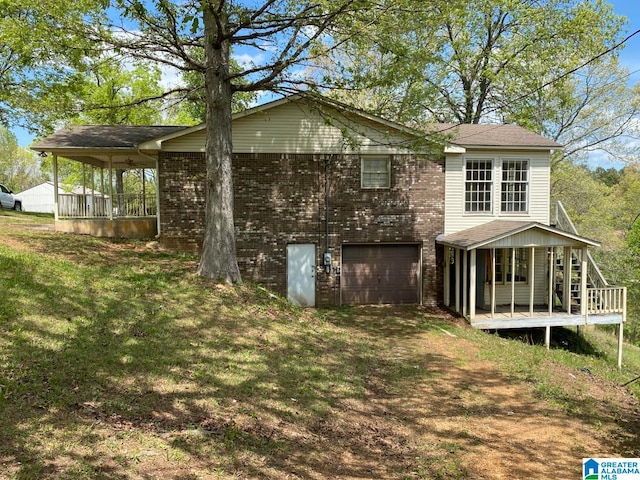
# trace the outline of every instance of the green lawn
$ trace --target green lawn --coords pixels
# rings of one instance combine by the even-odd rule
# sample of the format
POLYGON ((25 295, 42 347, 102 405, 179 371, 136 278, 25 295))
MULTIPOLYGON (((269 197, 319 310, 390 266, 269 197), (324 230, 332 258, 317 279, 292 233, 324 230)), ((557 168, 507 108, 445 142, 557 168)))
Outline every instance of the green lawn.
MULTIPOLYGON (((417 367, 431 361, 428 354, 399 354, 391 347, 411 335, 426 331, 436 341, 447 342, 447 332, 474 343, 481 357, 497 364, 513 381, 531 384, 540 399, 596 425, 607 420, 580 384, 569 384, 557 372, 585 369, 602 381, 618 385, 640 373, 640 351, 626 346, 624 370, 615 369, 615 338, 597 332, 589 336, 585 355, 559 348, 550 350, 476 331, 456 322, 430 317, 418 309, 402 309, 398 317, 385 315, 383 328, 375 328, 361 308, 302 310, 256 285, 231 288, 212 284, 194 275, 197 257, 154 250, 143 242, 110 240, 51 233, 18 226, 40 218, 0 211, 0 479, 58 478, 62 479, 189 478, 308 478, 327 467, 327 457, 356 431, 368 431, 361 443, 374 466, 378 454, 383 474, 353 467, 353 478, 468 478, 461 452, 451 453, 451 442, 412 451, 402 442, 391 446, 380 442, 400 437, 409 420, 395 417, 377 427, 355 416, 341 427, 328 427, 345 404, 353 406, 378 391, 390 396, 403 394, 414 384, 439 378, 433 371, 417 367), (451 463, 435 465, 434 457, 451 463)), ((581 343, 569 333, 559 342, 581 343)), ((640 394, 638 382, 628 388, 640 394)))

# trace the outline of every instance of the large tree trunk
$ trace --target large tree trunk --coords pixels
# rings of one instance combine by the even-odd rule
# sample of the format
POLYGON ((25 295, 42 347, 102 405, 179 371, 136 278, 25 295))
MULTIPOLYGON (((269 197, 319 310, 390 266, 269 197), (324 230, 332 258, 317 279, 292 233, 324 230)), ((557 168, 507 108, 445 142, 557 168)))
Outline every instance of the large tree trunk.
POLYGON ((201 276, 230 283, 241 283, 241 277, 237 262, 233 210, 232 151, 231 111, 232 97, 232 87, 229 76, 230 43, 224 36, 225 18, 220 18, 219 11, 211 10, 217 2, 203 1, 204 6, 205 52, 206 59, 205 90, 207 110, 206 115, 206 211, 205 230, 202 256, 198 272, 201 276))

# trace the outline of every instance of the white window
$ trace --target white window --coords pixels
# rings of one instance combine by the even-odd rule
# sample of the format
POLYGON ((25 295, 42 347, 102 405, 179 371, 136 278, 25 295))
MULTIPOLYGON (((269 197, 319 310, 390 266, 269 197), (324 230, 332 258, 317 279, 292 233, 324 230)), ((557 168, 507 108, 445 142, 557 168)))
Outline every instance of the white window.
POLYGON ((501 200, 501 212, 505 213, 516 212, 527 212, 528 182, 529 177, 528 172, 528 160, 503 160, 502 165, 501 200))
POLYGON ((386 156, 363 156, 361 159, 361 186, 363 189, 390 188, 390 157, 386 156))
MULTIPOLYGON (((515 273, 515 283, 526 283, 528 278, 527 274, 528 264, 528 258, 527 249, 518 247, 515 251, 515 270, 512 263, 512 249, 497 249, 495 252, 495 267, 496 277, 495 279, 498 284, 512 281, 512 273, 515 273)), ((488 268, 491 268, 489 263, 488 268)))
POLYGON ((465 178, 465 203, 464 205, 465 213, 487 213, 492 211, 493 161, 490 159, 468 160, 466 161, 465 178))

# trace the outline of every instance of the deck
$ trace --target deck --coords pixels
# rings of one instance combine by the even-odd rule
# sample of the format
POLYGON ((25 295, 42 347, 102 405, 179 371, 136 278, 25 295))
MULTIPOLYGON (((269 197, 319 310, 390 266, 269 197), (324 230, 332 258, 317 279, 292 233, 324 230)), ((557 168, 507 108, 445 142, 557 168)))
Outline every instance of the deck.
POLYGON ((498 308, 493 315, 488 310, 477 309, 476 314, 470 323, 472 327, 480 329, 499 329, 566 326, 581 326, 603 324, 621 324, 624 320, 623 313, 619 312, 594 313, 585 315, 558 310, 554 310, 550 314, 547 306, 535 306, 532 314, 528 306, 516 306, 512 315, 511 308, 507 306, 498 308))

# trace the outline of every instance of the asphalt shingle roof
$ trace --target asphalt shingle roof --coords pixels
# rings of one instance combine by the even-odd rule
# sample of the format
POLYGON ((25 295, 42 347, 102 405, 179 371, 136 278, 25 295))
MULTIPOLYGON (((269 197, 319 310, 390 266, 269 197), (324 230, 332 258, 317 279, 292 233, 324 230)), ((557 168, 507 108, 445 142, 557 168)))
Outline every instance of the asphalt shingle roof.
POLYGON ((462 124, 458 125, 450 124, 436 124, 428 126, 428 128, 447 135, 452 135, 451 142, 461 146, 532 147, 561 148, 562 145, 552 140, 546 138, 517 125, 511 124, 462 124))
POLYGON ((86 126, 72 126, 62 129, 31 146, 33 150, 62 149, 92 149, 117 149, 136 148, 140 143, 184 129, 184 126, 130 126, 108 125, 90 125, 86 126))

